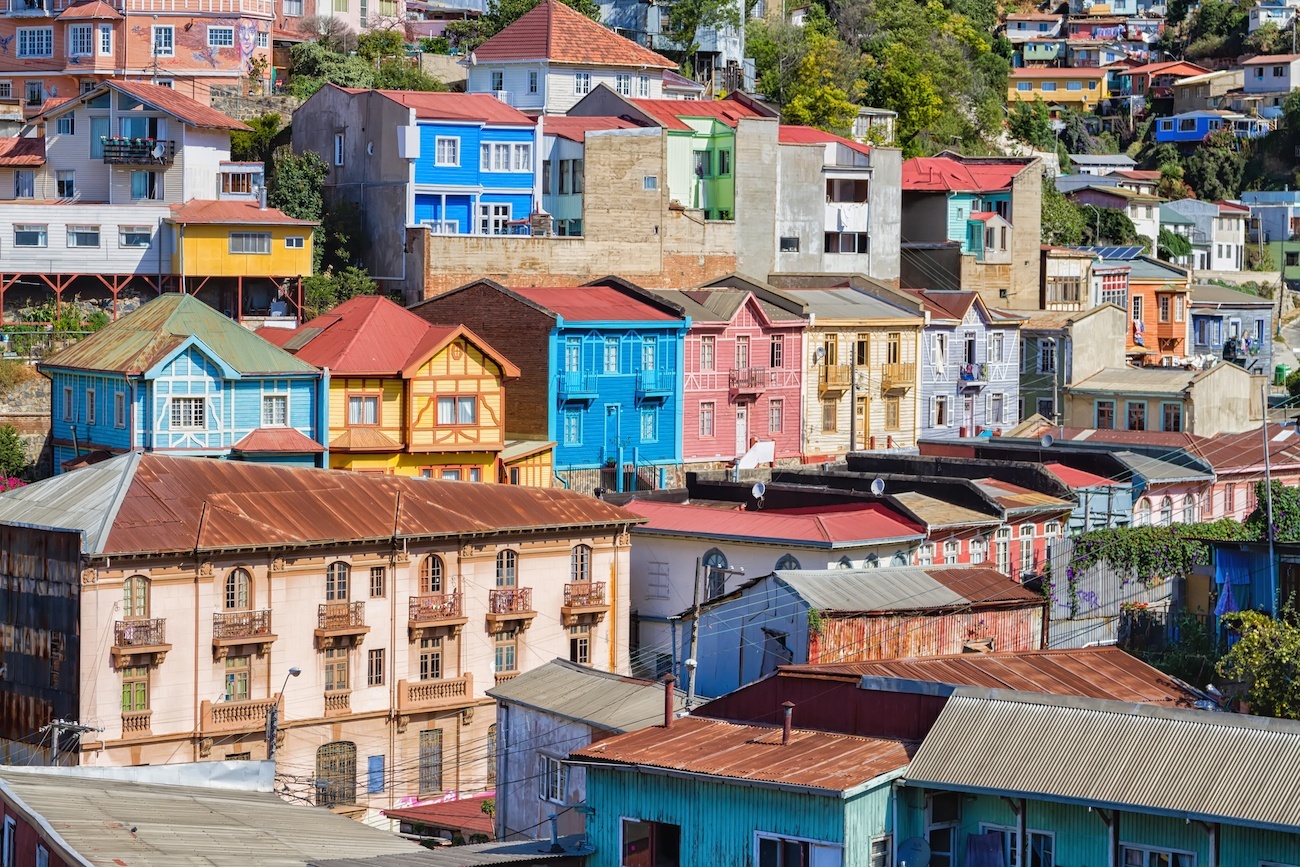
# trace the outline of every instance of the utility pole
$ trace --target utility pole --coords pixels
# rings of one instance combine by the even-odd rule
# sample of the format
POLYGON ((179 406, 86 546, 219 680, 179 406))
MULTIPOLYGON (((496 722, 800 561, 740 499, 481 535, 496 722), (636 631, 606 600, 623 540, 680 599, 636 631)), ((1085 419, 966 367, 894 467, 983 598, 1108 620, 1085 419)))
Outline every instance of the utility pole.
POLYGON ((1262 413, 1263 417, 1261 429, 1264 457, 1266 492, 1266 507, 1270 586, 1272 603, 1272 617, 1280 618, 1278 593, 1277 566, 1275 558, 1274 541, 1273 500, 1271 486, 1271 462, 1269 450, 1268 419, 1268 387, 1266 383, 1261 383, 1262 413))
POLYGON ((89 732, 102 732, 103 728, 90 726, 57 718, 39 729, 40 734, 52 732, 52 764, 58 766, 59 746, 60 736, 63 731, 78 735, 89 732))
POLYGON ((698 640, 701 587, 701 574, 703 567, 702 558, 697 557, 695 570, 693 596, 691 628, 688 657, 685 663, 688 671, 688 689, 686 706, 688 711, 693 706, 695 694, 696 672, 698 663, 696 655, 698 640))

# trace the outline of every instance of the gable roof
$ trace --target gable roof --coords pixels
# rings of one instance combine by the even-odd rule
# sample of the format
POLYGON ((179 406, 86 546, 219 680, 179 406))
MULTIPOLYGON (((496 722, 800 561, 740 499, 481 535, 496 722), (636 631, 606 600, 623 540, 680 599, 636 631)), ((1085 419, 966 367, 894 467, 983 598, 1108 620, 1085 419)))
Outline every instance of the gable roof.
POLYGON ((917 157, 904 161, 902 168, 902 188, 906 191, 979 192, 1009 190, 1015 177, 1028 167, 1029 161, 985 161, 956 158, 951 155, 942 154, 934 157, 917 157))
POLYGON ((766 117, 766 115, 737 100, 727 99, 692 100, 630 98, 626 100, 655 122, 667 129, 680 131, 692 129, 682 118, 696 118, 711 119, 733 128, 737 126, 740 119, 766 117))
POLYGON ((828 320, 911 319, 919 321, 923 318, 919 312, 915 313, 856 288, 847 285, 835 287, 820 288, 790 287, 779 290, 804 305, 807 311, 817 319, 828 320))
POLYGON ((581 143, 585 141, 585 135, 589 132, 622 129, 635 129, 641 127, 624 118, 572 116, 559 115, 546 117, 543 128, 544 135, 551 135, 581 143))
POLYGON ((241 461, 226 461, 132 452, 0 495, 0 523, 81 531, 83 555, 154 554, 242 548, 272 549, 357 541, 390 541, 396 538, 496 537, 503 533, 567 529, 625 527, 640 522, 638 516, 598 499, 559 489, 419 479, 241 461))
MULTIPOLYGON (((374 91, 393 101, 414 109, 417 119, 481 122, 491 124, 530 126, 535 125, 536 120, 487 93, 426 92, 422 91, 380 90, 374 91)), ((339 88, 351 94, 366 93, 364 88, 339 88)))
POLYGON ((144 375, 186 343, 197 342, 238 375, 297 375, 318 374, 316 368, 273 345, 206 304, 185 293, 164 293, 116 322, 45 359, 39 366, 43 369, 67 369, 115 373, 130 376, 144 375))
POLYGON ((729 324, 745 304, 747 299, 751 299, 770 323, 795 325, 806 321, 803 317, 746 290, 727 286, 707 286, 695 289, 673 290, 653 290, 655 293, 680 306, 691 319, 692 325, 705 324, 729 324))
POLYGON ((505 377, 517 377, 520 370, 485 341, 463 326, 433 325, 383 296, 370 295, 355 297, 295 329, 262 328, 257 333, 309 364, 341 374, 387 376, 410 376, 415 368, 457 338, 464 338, 501 366, 505 377))
MULTIPOLYGON (((1042 605, 1045 599, 989 567, 949 566, 914 567, 914 566, 855 570, 791 570, 774 572, 770 577, 790 588, 812 608, 825 612, 871 612, 941 610, 995 604, 1042 605)), ((763 576, 742 586, 749 587, 768 576, 763 576)))
POLYGON ((45 137, 28 137, 14 136, 0 138, 0 166, 9 167, 38 166, 46 164, 45 137))
POLYGON ((293 218, 276 208, 262 206, 254 201, 192 199, 187 202, 170 206, 169 222, 180 224, 237 225, 263 225, 316 226, 316 222, 293 218))
POLYGON ((1246 306, 1270 309, 1275 305, 1271 300, 1260 296, 1222 286, 1211 284, 1194 283, 1191 287, 1191 302, 1193 306, 1220 306, 1237 307, 1246 306))
POLYGON ((572 322, 611 321, 664 321, 679 320, 683 318, 669 309, 670 302, 663 300, 658 306, 649 300, 630 294, 612 286, 598 285, 574 287, 529 287, 510 290, 523 298, 572 322))
POLYGON ((172 88, 143 82, 112 79, 103 81, 99 86, 75 98, 43 110, 34 120, 38 120, 59 113, 70 106, 88 101, 107 91, 120 92, 169 115, 185 124, 199 128, 239 131, 251 131, 247 125, 221 112, 182 94, 172 88))
POLYGON ((471 61, 548 60, 555 63, 664 69, 677 69, 677 63, 614 32, 557 0, 544 0, 538 5, 475 49, 471 55, 471 61))
POLYGON ((785 510, 766 509, 759 511, 718 508, 706 505, 633 499, 623 507, 648 520, 636 532, 665 535, 676 535, 833 549, 921 540, 924 536, 923 528, 879 502, 864 502, 841 506, 785 510))
POLYGON ((872 150, 871 146, 822 130, 813 127, 783 124, 779 127, 778 140, 781 144, 839 144, 865 155, 870 155, 872 150))
MULTIPOLYGON (((563 659, 556 659, 521 674, 488 690, 487 694, 501 702, 520 705, 614 733, 638 730, 662 721, 664 710, 664 684, 601 671, 563 659)), ((674 692, 674 708, 685 711, 685 693, 674 692)))
POLYGON ((1121 76, 1143 75, 1178 74, 1186 76, 1206 74, 1210 69, 1185 61, 1167 61, 1141 65, 1120 73, 1121 76))
POLYGON ((1280 54, 1276 55, 1259 55, 1242 62, 1242 66, 1247 66, 1273 64, 1281 64, 1290 63, 1300 59, 1300 54, 1280 54))
POLYGON ((1300 826, 1300 792, 1293 783, 1300 758, 1300 722, 1159 706, 963 687, 949 699, 913 759, 908 772, 908 784, 1097 807, 1123 809, 1138 813, 1295 832, 1300 826))
POLYGON ((83 2, 69 7, 56 16, 56 20, 64 20, 79 19, 83 20, 100 19, 118 19, 124 16, 103 0, 90 0, 90 2, 83 2))

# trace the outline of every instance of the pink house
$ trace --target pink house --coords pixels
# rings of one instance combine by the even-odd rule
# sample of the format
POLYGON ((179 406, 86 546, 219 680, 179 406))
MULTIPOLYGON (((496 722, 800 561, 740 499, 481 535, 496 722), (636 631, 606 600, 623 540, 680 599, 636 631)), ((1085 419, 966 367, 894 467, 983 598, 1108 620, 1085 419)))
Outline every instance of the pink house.
POLYGON ((760 443, 772 443, 771 458, 762 447, 755 450, 761 462, 799 460, 801 451, 804 333, 807 323, 802 304, 774 290, 752 289, 749 279, 737 280, 737 286, 717 285, 687 290, 665 290, 658 293, 683 307, 692 322, 686 338, 684 369, 683 457, 688 469, 729 464, 760 443))

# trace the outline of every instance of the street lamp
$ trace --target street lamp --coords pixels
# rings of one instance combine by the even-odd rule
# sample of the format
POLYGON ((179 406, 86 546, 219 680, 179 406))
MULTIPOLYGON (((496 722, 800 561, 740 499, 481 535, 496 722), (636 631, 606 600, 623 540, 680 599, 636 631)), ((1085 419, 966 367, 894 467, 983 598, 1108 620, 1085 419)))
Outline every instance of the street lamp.
POLYGON ((274 761, 276 757, 276 745, 279 716, 279 705, 290 677, 299 677, 303 671, 297 667, 290 667, 280 690, 276 696, 276 700, 268 710, 268 714, 266 730, 267 750, 268 760, 274 761))

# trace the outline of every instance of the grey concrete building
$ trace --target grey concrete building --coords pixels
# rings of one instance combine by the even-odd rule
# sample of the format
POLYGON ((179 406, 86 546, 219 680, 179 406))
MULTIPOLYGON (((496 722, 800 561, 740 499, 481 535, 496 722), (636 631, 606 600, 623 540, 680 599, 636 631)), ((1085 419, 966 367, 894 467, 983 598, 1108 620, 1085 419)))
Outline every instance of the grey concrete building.
POLYGON ((1051 422, 1060 423, 1064 396, 1069 387, 1105 369, 1123 367, 1125 363, 1125 338, 1127 315, 1125 310, 1113 304, 1102 304, 1086 310, 1047 311, 1024 314, 1025 320, 1020 330, 1021 345, 1020 364, 1020 417, 1025 420, 1036 414, 1051 422))

